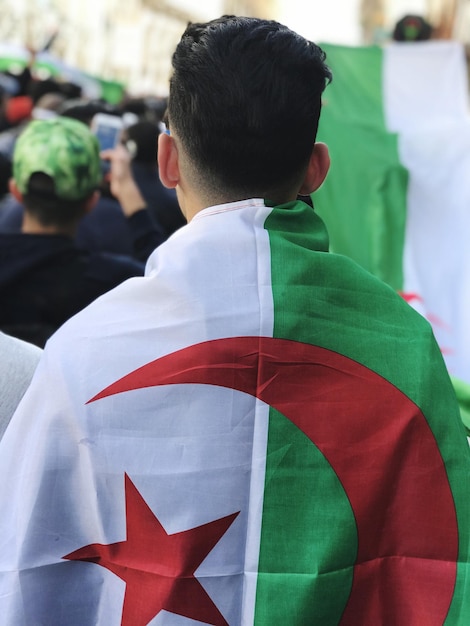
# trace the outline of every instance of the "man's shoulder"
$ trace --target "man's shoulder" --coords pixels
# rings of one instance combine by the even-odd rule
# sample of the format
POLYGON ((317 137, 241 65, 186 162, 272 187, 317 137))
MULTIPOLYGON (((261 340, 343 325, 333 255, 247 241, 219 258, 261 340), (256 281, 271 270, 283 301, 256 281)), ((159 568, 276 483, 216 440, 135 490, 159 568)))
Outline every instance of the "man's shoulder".
MULTIPOLYGON (((188 302, 193 302, 196 297, 203 298, 198 286, 205 275, 201 276, 201 271, 205 266, 211 247, 212 235, 208 235, 207 246, 201 245, 201 233, 194 234, 189 228, 184 227, 157 248, 148 260, 145 272, 134 273, 99 297, 65 323, 50 340, 48 348, 60 351, 75 350, 86 342, 99 342, 109 334, 109 328, 113 328, 113 343, 120 343, 121 339, 131 336, 141 323, 154 333, 164 336, 166 327, 171 321, 170 310, 189 310, 188 302)), ((92 273, 95 277, 101 274, 104 278, 108 271, 114 272, 127 271, 135 266, 128 258, 117 255, 100 253, 92 256, 93 262, 92 273)), ((223 243, 215 239, 215 245, 223 247, 223 243)), ((217 274, 221 274, 221 269, 216 267, 217 274)))
POLYGON ((412 334, 417 331, 433 334, 429 321, 419 313, 406 301, 401 292, 397 290, 377 276, 368 271, 351 258, 345 256, 329 253, 328 256, 333 267, 332 272, 332 285, 337 284, 342 291, 342 296, 345 300, 345 309, 349 299, 353 299, 366 316, 373 322, 377 324, 388 323, 395 327, 398 332, 412 334))

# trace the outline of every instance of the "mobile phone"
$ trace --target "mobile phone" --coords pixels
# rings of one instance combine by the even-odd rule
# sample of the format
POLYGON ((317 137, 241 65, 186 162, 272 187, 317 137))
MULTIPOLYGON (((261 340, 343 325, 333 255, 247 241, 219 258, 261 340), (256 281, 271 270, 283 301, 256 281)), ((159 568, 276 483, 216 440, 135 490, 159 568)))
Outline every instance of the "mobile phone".
MULTIPOLYGON (((91 122, 91 130, 97 137, 100 147, 100 151, 112 149, 119 143, 124 126, 124 123, 121 117, 103 113, 96 113, 91 122)), ((109 172, 109 163, 106 161, 102 161, 103 174, 109 172)))

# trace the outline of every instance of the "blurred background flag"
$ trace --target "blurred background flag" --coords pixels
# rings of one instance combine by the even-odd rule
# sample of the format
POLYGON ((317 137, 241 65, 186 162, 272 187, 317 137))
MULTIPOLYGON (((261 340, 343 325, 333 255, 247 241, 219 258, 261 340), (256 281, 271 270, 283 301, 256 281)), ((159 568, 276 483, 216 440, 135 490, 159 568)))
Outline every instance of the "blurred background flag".
POLYGON ((455 41, 427 41, 408 43, 392 43, 386 46, 353 47, 323 44, 334 79, 326 91, 318 139, 329 144, 332 160, 331 171, 324 185, 314 196, 315 207, 328 226, 333 251, 350 256, 401 293, 406 300, 430 321, 451 375, 457 381, 460 399, 470 396, 470 289, 470 176, 470 119, 468 111, 467 71, 463 46, 455 41))

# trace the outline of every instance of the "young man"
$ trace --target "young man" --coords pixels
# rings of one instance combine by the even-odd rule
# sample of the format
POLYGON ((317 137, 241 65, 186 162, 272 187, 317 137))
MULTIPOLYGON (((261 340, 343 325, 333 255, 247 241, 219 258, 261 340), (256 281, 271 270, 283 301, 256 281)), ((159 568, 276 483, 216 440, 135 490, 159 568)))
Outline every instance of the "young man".
POLYGON ((8 333, 42 346, 51 334, 64 322, 99 296, 129 278, 143 274, 144 264, 131 257, 99 253, 91 253, 77 247, 74 238, 79 223, 93 208, 99 196, 97 188, 102 176, 98 142, 88 128, 80 122, 65 118, 56 118, 51 120, 31 122, 17 141, 13 161, 12 193, 25 207, 21 233, 0 233, 0 297, 2 301, 0 312, 0 327, 8 333))
POLYGON ((157 162, 157 138, 161 131, 159 126, 156 122, 146 121, 140 121, 127 128, 124 132, 123 143, 132 150, 132 159, 131 164, 133 177, 147 203, 149 213, 153 221, 166 239, 177 230, 187 223, 180 210, 174 189, 169 189, 163 186, 159 176, 157 162))
POLYGON ((124 624, 290 625, 463 624, 468 622, 469 479, 470 455, 452 389, 429 325, 389 288, 345 258, 329 254, 325 228, 310 206, 296 197, 316 190, 328 171, 328 148, 315 142, 322 93, 330 74, 321 49, 276 22, 228 16, 208 23, 189 25, 174 53, 168 112, 169 135, 160 135, 159 168, 163 183, 174 188, 188 223, 151 255, 144 278, 118 287, 71 320, 49 342, 35 380, 0 445, 1 493, 0 607, 6 623, 124 624))

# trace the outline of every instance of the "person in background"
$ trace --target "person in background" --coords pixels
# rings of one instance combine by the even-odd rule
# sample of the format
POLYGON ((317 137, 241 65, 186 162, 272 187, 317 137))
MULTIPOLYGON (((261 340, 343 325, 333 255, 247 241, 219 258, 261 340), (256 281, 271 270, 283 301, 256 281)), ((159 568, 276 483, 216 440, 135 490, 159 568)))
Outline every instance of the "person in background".
MULTIPOLYGON (((27 113, 19 122, 15 124, 8 130, 0 134, 0 154, 4 155, 8 159, 12 160, 15 144, 19 136, 25 129, 32 119, 43 119, 55 117, 58 109, 63 103, 65 99, 63 95, 54 91, 43 94, 37 101, 31 101, 30 107, 27 113)), ((0 212, 3 208, 0 205, 0 212)))
POLYGON ((145 277, 120 284, 63 325, 46 346, 42 364, 0 444, 0 611, 7 624, 65 623, 69 626, 197 623, 215 626, 395 625, 468 625, 470 588, 470 454, 453 389, 429 323, 389 287, 348 258, 329 252, 326 227, 310 205, 298 198, 316 192, 329 170, 328 147, 315 141, 324 89, 332 77, 322 49, 278 22, 225 15, 208 23, 189 23, 173 55, 168 106, 168 133, 159 135, 158 160, 161 182, 175 190, 187 223, 155 250, 147 262, 145 277))
POLYGON ((158 97, 150 94, 146 96, 125 96, 120 104, 120 108, 124 115, 125 114, 129 113, 133 115, 137 118, 136 121, 144 121, 156 123, 162 122, 167 106, 167 97, 158 97))
MULTIPOLYGON (((103 175, 99 184, 99 197, 92 211, 88 212, 78 223, 74 239, 78 248, 93 253, 107 253, 132 256, 141 262, 145 262, 150 252, 168 237, 163 227, 150 219, 152 212, 163 212, 165 217, 167 212, 156 209, 151 205, 147 206, 149 210, 132 216, 128 214, 116 196, 111 193, 109 180, 103 175), (143 245, 136 244, 136 237, 143 245)), ((64 101, 56 111, 61 116, 79 121, 88 127, 97 113, 120 115, 117 109, 100 101, 81 100, 64 101)), ((16 233, 20 232, 24 214, 23 204, 16 197, 9 193, 0 200, 0 233, 16 233)), ((178 217, 167 216, 165 223, 170 227, 179 220, 184 222, 173 193, 164 189, 158 179, 157 185, 162 191, 160 195, 167 200, 165 206, 168 210, 168 202, 176 203, 175 211, 178 217)), ((144 166, 144 174, 140 173, 140 177, 148 178, 147 172, 148 168, 144 166)), ((142 198, 140 207, 146 207, 146 199, 142 198)), ((152 202, 152 193, 146 197, 152 202)), ((154 169, 156 169, 156 156, 154 156, 154 169)), ((3 140, 0 135, 0 152, 3 140)), ((15 143, 8 139, 8 145, 15 143)), ((41 117, 47 117, 44 111, 41 117)), ((50 101, 49 96, 42 96, 50 101)), ((15 139, 17 133, 15 128, 15 139)))
POLYGON ((129 151, 132 158, 131 164, 133 177, 142 194, 146 201, 149 213, 158 229, 162 231, 165 239, 187 223, 179 207, 175 191, 164 187, 160 180, 157 162, 157 142, 160 128, 157 122, 141 121, 124 130, 122 141, 129 151))
POLYGON ((0 441, 7 427, 14 412, 29 385, 42 353, 41 348, 0 332, 0 441))
POLYGON ((427 41, 431 39, 433 34, 433 29, 430 23, 421 16, 413 14, 406 14, 396 22, 392 35, 392 40, 400 42, 414 42, 427 41))
MULTIPOLYGON (((89 253, 78 248, 74 242, 77 226, 87 213, 91 211, 99 196, 97 189, 101 178, 101 168, 98 142, 88 128, 80 122, 63 117, 50 120, 31 122, 16 143, 13 161, 12 193, 25 207, 21 232, 0 234, 0 297, 2 304, 0 311, 0 328, 8 333, 41 346, 60 325, 99 296, 129 278, 143 274, 144 264, 131 257, 101 253, 89 253)), ((139 197, 136 202, 142 207, 143 200, 139 197)))

